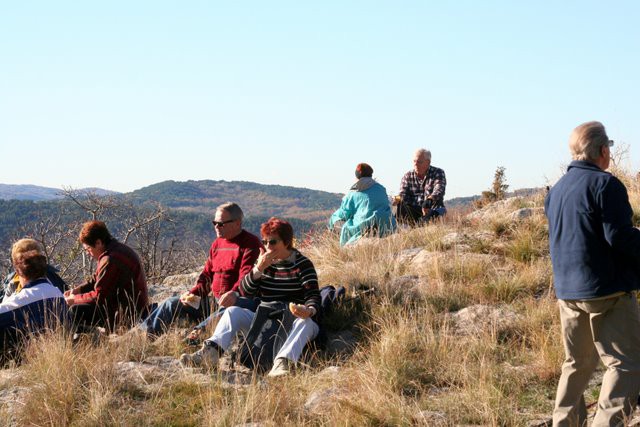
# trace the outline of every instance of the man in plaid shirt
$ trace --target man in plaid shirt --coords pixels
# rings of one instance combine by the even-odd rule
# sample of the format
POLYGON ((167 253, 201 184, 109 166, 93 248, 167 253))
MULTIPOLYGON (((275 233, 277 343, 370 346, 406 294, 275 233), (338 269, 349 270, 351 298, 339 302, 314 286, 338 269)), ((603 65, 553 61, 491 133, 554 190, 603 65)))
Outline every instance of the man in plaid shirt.
POLYGON ((427 222, 446 213, 446 209, 443 202, 446 184, 445 172, 441 169, 431 165, 431 151, 420 148, 415 154, 413 159, 414 169, 406 173, 402 178, 400 192, 400 200, 393 203, 397 205, 396 217, 398 221, 411 224, 415 224, 421 221, 427 222))

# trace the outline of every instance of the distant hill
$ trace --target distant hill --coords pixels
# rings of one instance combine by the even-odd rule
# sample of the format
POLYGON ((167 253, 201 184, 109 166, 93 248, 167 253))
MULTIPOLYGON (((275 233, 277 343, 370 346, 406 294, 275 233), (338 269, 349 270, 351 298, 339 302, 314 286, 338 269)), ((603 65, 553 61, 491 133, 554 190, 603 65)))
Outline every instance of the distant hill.
POLYGON ((246 216, 281 216, 285 218, 296 218, 312 222, 327 221, 330 214, 340 206, 342 195, 328 192, 295 187, 275 185, 266 185, 243 181, 225 181, 204 180, 183 182, 171 181, 166 181, 142 188, 126 194, 126 197, 142 202, 154 201, 170 208, 190 212, 197 212, 211 215, 216 206, 228 201, 233 201, 238 203, 244 211, 246 216))
MULTIPOLYGON (((63 197, 63 189, 38 186, 34 185, 22 185, 0 184, 0 200, 27 200, 36 201, 57 200, 63 197)), ((98 188, 85 188, 77 190, 80 193, 94 193, 100 196, 118 194, 117 192, 98 188)))
MULTIPOLYGON (((166 181, 124 194, 100 190, 92 192, 116 197, 109 205, 118 205, 120 200, 123 206, 129 206, 127 214, 111 211, 101 214, 100 218, 108 223, 115 236, 122 237, 127 230, 121 219, 128 215, 140 214, 145 210, 153 210, 156 203, 168 208, 172 226, 164 233, 168 239, 177 236, 182 240, 196 241, 207 246, 215 236, 211 221, 216 206, 228 201, 234 201, 240 204, 245 213, 244 227, 255 234, 259 234, 260 225, 272 216, 281 216, 291 222, 298 237, 302 238, 310 230, 324 228, 331 213, 340 206, 342 195, 326 192, 301 188, 273 185, 265 185, 248 182, 206 181, 190 181, 186 182, 166 181)), ((2 185, 3 194, 0 198, 0 244, 7 246, 12 241, 24 235, 33 235, 35 228, 54 221, 70 229, 77 228, 77 224, 89 218, 79 207, 62 196, 62 190, 28 185, 2 185)), ((75 193, 89 192, 85 189, 75 193)))

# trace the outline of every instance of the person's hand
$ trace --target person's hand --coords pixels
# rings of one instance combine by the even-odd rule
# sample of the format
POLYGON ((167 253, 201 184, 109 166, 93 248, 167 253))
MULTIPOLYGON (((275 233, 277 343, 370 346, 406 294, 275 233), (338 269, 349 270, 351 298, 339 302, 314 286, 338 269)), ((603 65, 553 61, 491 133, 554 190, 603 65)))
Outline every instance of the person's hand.
POLYGON ((72 295, 72 290, 70 289, 68 290, 66 290, 63 294, 65 298, 71 295, 72 295))
POLYGON ((290 303, 289 308, 292 314, 296 317, 304 319, 314 316, 316 312, 315 308, 304 306, 306 305, 290 303))
POLYGON ((265 269, 279 260, 275 255, 273 251, 261 249, 261 252, 256 263, 257 268, 262 274, 265 270, 265 269))
POLYGON ((184 305, 187 305, 188 301, 190 301, 194 295, 192 294, 188 291, 187 291, 182 294, 181 294, 179 298, 181 303, 184 305))
POLYGON ((226 308, 235 305, 238 296, 236 292, 234 291, 228 291, 221 296, 218 302, 218 304, 222 307, 226 308))
POLYGON ((429 213, 430 209, 426 208, 423 207, 422 210, 422 215, 425 216, 429 213))
POLYGON ((189 334, 187 338, 189 340, 190 340, 194 341, 199 340, 203 330, 198 328, 194 328, 189 334))
POLYGON ((397 206, 402 201, 402 197, 399 195, 397 195, 393 197, 392 202, 392 206, 397 206))
POLYGON ((65 299, 66 303, 70 306, 73 306, 75 303, 75 295, 69 292, 72 292, 70 291, 66 291, 70 293, 67 295, 65 291, 65 299))

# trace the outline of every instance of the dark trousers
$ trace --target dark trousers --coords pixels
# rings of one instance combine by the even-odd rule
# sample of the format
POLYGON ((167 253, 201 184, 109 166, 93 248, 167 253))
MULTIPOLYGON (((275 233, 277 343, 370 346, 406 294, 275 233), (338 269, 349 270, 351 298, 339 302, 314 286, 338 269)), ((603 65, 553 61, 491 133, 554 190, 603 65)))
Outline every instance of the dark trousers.
POLYGON ((116 310, 108 311, 105 306, 101 306, 97 304, 77 304, 69 307, 69 315, 72 321, 73 328, 78 332, 86 332, 95 327, 105 327, 109 332, 114 332, 118 326, 130 327, 139 321, 141 315, 146 313, 139 313, 134 307, 126 306, 122 306, 116 310))
POLYGON ((428 211, 426 215, 423 215, 421 207, 409 205, 401 202, 396 206, 396 220, 401 223, 413 226, 428 222, 445 214, 447 210, 443 207, 433 208, 428 211))
POLYGON ((97 326, 106 328, 110 325, 107 320, 106 313, 95 304, 78 304, 70 306, 69 310, 69 314, 71 318, 74 330, 81 332, 86 332, 90 329, 97 326))

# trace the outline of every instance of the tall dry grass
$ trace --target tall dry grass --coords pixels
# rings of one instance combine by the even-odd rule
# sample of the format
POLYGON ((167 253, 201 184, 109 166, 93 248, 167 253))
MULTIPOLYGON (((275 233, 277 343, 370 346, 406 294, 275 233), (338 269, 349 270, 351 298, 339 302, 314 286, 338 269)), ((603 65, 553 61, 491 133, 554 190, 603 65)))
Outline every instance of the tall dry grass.
MULTIPOLYGON (((380 240, 366 240, 351 248, 339 248, 336 236, 327 233, 314 236, 301 250, 316 264, 322 284, 339 284, 360 295, 337 309, 328 320, 329 330, 352 329, 359 342, 354 352, 332 357, 321 351, 303 360, 305 365, 290 377, 273 380, 255 374, 245 385, 229 385, 224 373, 184 369, 176 366, 159 376, 142 374, 132 379, 123 378, 122 365, 128 362, 141 363, 157 356, 178 357, 186 348, 181 335, 173 332, 153 342, 133 334, 115 342, 70 344, 67 336, 55 334, 33 340, 25 351, 20 384, 28 389, 17 425, 194 425, 231 426, 254 422, 264 425, 342 426, 449 425, 463 424, 513 426, 522 425, 550 414, 558 375, 563 356, 546 239, 546 221, 539 215, 517 222, 507 220, 507 215, 477 224, 460 218, 415 229, 402 229, 396 234, 380 240), (505 325, 489 322, 472 332, 459 331, 449 315, 463 308, 479 304, 510 309, 518 319, 505 325), (330 396, 319 413, 305 409, 305 402, 314 392, 330 396), (419 263, 414 256, 420 249, 424 256, 419 263), (324 368, 339 365, 338 373, 324 368), (376 292, 363 294, 363 289, 372 289, 376 292)), ((517 203, 540 207, 543 199, 536 197, 517 203)))

